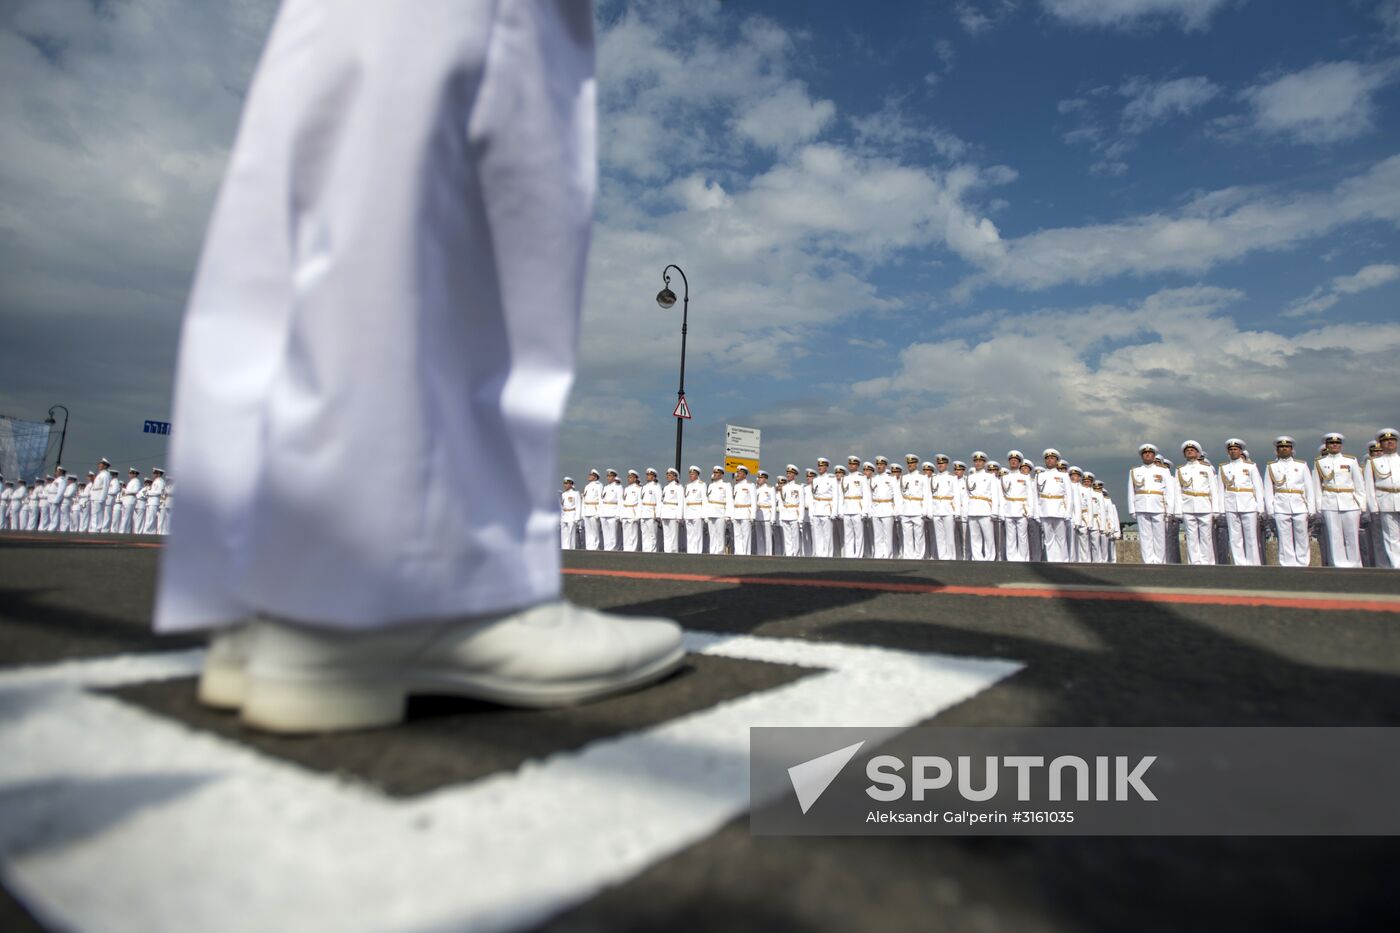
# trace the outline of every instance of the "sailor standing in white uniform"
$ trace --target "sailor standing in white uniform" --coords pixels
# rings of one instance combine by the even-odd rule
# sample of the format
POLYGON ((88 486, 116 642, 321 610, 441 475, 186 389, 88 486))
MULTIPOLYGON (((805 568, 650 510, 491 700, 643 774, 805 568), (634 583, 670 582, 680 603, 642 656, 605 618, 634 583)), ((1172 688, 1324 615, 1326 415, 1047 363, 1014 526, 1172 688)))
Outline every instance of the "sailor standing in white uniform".
POLYGON ((755 554, 764 556, 773 555, 773 532, 774 524, 777 520, 777 499, 775 489, 769 485, 769 473, 760 469, 754 493, 755 505, 755 554))
POLYGON ((1179 509, 1176 497, 1176 486, 1169 471, 1156 464, 1158 449, 1154 444, 1146 443, 1138 448, 1143 464, 1130 470, 1127 491, 1130 515, 1136 516, 1141 557, 1143 564, 1165 564, 1166 534, 1167 519, 1179 509))
POLYGON ((842 490, 841 510, 842 528, 842 556, 848 558, 863 558, 865 554, 865 520, 870 508, 869 484, 861 469, 861 462, 857 456, 850 456, 847 461, 848 467, 839 471, 842 490))
POLYGON ((661 523, 663 552, 673 554, 680 550, 679 537, 680 528, 684 518, 685 488, 679 483, 679 471, 673 467, 666 470, 667 482, 662 489, 658 516, 661 523))
POLYGON ((635 552, 639 550, 640 542, 638 523, 642 492, 639 473, 634 469, 628 469, 627 474, 627 483, 623 488, 619 511, 622 530, 622 551, 635 552))
POLYGON ((1259 520, 1264 511, 1264 485, 1257 467, 1244 456, 1244 442, 1238 438, 1229 438, 1226 442, 1228 460, 1218 467, 1219 484, 1221 491, 1221 503, 1227 529, 1232 564, 1246 566, 1259 566, 1261 562, 1258 531, 1259 520))
POLYGON ((1395 428, 1385 428, 1376 435, 1380 448, 1379 455, 1370 459, 1366 465, 1367 502, 1375 530, 1375 566, 1393 569, 1400 568, 1400 454, 1397 450, 1400 435, 1395 428))
POLYGON ((1001 478, 987 470, 988 457, 983 451, 975 451, 972 456, 973 469, 965 478, 965 511, 967 527, 969 560, 990 562, 997 559, 993 517, 1002 510, 1001 478))
POLYGON ((147 498, 147 507, 141 533, 151 535, 157 532, 159 505, 165 492, 166 482, 163 469, 155 466, 147 498))
POLYGON ((930 481, 928 476, 921 472, 918 457, 911 453, 906 455, 906 471, 900 482, 901 505, 899 521, 901 532, 900 556, 905 559, 922 559, 926 557, 927 545, 925 531, 925 523, 930 501, 930 481))
POLYGON ((786 481, 779 489, 778 505, 785 557, 801 557, 801 531, 805 516, 806 492, 805 487, 798 482, 799 471, 795 465, 789 464, 786 468, 786 481))
POLYGON ((732 490, 731 517, 733 541, 733 551, 736 556, 747 556, 752 553, 753 527, 756 510, 755 485, 748 479, 748 471, 746 466, 740 464, 735 467, 735 480, 732 490))
POLYGON ((877 559, 889 559, 894 557, 894 527, 896 519, 902 508, 902 497, 898 483, 888 469, 888 459, 878 455, 875 461, 875 471, 870 483, 870 513, 873 543, 873 557, 877 559))
POLYGON ((1024 562, 1030 559, 1029 529, 1037 514, 1036 501, 1036 488, 1032 478, 1020 471, 1024 458, 1020 451, 1013 450, 1008 453, 1009 474, 1002 479, 1003 506, 1001 511, 1004 531, 1004 558, 1010 562, 1024 562))
POLYGON ((602 488, 602 492, 599 508, 599 513, 602 538, 602 551, 616 551, 620 549, 622 487, 619 474, 615 469, 607 469, 606 474, 606 481, 602 488))
POLYGON ((1280 435, 1275 441, 1276 459, 1267 464, 1264 472, 1266 513, 1274 520, 1279 549, 1278 558, 1280 566, 1307 567, 1310 563, 1310 539, 1308 522, 1316 513, 1315 492, 1310 471, 1305 463, 1294 458, 1294 438, 1280 435))
POLYGON ((584 547, 588 550, 600 550, 602 546, 600 513, 603 489, 598 469, 590 469, 587 482, 584 488, 581 499, 581 516, 584 534, 584 547))
POLYGON ((1200 444, 1194 440, 1186 440, 1181 447, 1184 462, 1175 473, 1180 495, 1182 525, 1185 535, 1188 562, 1193 565, 1216 565, 1213 535, 1215 518, 1222 510, 1221 491, 1217 484, 1215 472, 1202 461, 1200 444))
POLYGON ((643 553, 654 553, 657 549, 657 520, 661 497, 661 488, 658 482, 658 474, 655 468, 647 468, 645 472, 646 480, 642 487, 640 504, 638 510, 638 525, 640 533, 640 548, 643 553))
POLYGON ((716 555, 725 554, 726 532, 730 515, 732 500, 732 489, 726 481, 723 467, 717 465, 712 468, 712 476, 706 490, 705 515, 708 533, 709 554, 716 555))
POLYGON ((962 507, 963 484, 950 470, 950 457, 941 453, 935 456, 934 469, 929 485, 930 547, 931 557, 938 560, 957 560, 960 556, 957 544, 957 517, 962 507))
POLYGON ((841 484, 830 471, 830 461, 824 457, 819 457, 816 462, 816 471, 809 481, 810 507, 809 520, 812 539, 812 555, 818 557, 834 557, 834 524, 839 516, 842 497, 841 484))
POLYGON ((567 475, 563 480, 563 489, 560 494, 560 521, 561 549, 570 550, 575 549, 580 519, 580 504, 581 498, 574 486, 575 480, 567 475))
POLYGON ((143 487, 139 471, 133 467, 128 470, 128 480, 122 492, 120 522, 116 529, 117 533, 127 534, 132 532, 135 505, 137 500, 137 496, 143 487))
POLYGON ((1344 436, 1333 431, 1322 438, 1327 452, 1318 457, 1315 464, 1314 483, 1315 500, 1326 527, 1332 567, 1362 567, 1359 538, 1360 520, 1367 510, 1365 483, 1361 464, 1355 456, 1343 452, 1344 436))
POLYGON ((704 542, 706 499, 707 488, 697 465, 691 465, 688 470, 689 481, 685 487, 685 496, 683 510, 683 516, 685 527, 685 549, 688 554, 704 554, 704 542))

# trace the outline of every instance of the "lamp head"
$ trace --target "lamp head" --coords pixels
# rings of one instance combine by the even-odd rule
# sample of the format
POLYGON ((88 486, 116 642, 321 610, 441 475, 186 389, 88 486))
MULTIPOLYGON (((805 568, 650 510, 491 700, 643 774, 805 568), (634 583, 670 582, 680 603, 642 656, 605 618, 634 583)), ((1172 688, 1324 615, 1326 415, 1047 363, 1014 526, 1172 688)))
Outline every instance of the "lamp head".
POLYGON ((664 310, 668 310, 673 307, 677 300, 675 293, 668 287, 664 287, 656 296, 657 304, 664 310))

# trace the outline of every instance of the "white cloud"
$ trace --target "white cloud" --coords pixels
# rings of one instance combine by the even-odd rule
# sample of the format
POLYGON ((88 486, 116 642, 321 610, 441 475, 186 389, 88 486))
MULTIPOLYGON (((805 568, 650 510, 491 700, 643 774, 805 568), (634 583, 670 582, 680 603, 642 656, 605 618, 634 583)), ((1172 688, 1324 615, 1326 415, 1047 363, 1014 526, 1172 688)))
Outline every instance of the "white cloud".
POLYGON ((1305 144, 1327 144, 1353 139, 1373 129, 1375 114, 1374 93, 1395 78, 1396 70, 1394 66, 1370 66, 1351 61, 1323 63, 1255 85, 1242 92, 1240 97, 1252 107, 1251 126, 1256 132, 1285 137, 1305 144))
POLYGON ((998 25, 1016 11, 1017 0, 957 0, 954 5, 954 12, 963 28, 972 35, 978 35, 984 33, 998 25))
POLYGON ((1019 288, 1038 289, 1069 282, 1084 284, 1124 275, 1145 275, 1170 272, 1198 273, 1257 251, 1285 249, 1348 224, 1367 221, 1400 222, 1400 156, 1393 156, 1327 190, 1285 195, 1233 188, 1200 194, 1179 211, 1144 214, 1113 223, 1049 229, 1000 242, 995 250, 983 250, 974 260, 984 271, 962 285, 962 295, 988 281, 1019 288))
POLYGON ((1328 285, 1315 289, 1308 295, 1292 304, 1284 313, 1289 317, 1300 317, 1328 310, 1340 301, 1342 297, 1374 289, 1400 278, 1400 265, 1388 263, 1366 265, 1355 274, 1334 277, 1328 285))
POLYGON ((1375 15, 1381 22, 1386 38, 1392 42, 1400 42, 1400 0, 1380 0, 1375 9, 1375 15))
POLYGON ((790 81, 775 89, 759 100, 751 102, 735 122, 735 128, 743 136, 764 147, 779 149, 810 140, 832 121, 835 115, 835 106, 830 100, 811 100, 801 83, 790 81))
POLYGON ((1141 78, 1133 78, 1124 83, 1118 92, 1129 99, 1122 112, 1123 127, 1130 132, 1142 132, 1170 118, 1188 115, 1213 99, 1220 93, 1220 87, 1201 75, 1157 82, 1141 78))
POLYGON ((1053 15, 1073 25, 1104 27, 1133 27, 1159 20, 1176 20, 1188 31, 1206 29, 1215 13, 1231 0, 1041 0, 1045 9, 1053 15))

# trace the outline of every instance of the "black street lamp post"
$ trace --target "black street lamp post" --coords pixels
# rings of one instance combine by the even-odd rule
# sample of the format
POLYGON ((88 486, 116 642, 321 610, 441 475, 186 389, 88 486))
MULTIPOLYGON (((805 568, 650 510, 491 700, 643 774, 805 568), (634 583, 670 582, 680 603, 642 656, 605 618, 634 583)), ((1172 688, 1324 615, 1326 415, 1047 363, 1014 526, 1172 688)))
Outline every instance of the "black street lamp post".
MULTIPOLYGON (((672 308, 676 302, 676 295, 670 288, 669 270, 674 269, 680 274, 683 282, 683 315, 681 333, 682 337, 677 409, 679 411, 685 397, 684 385, 686 342, 688 326, 688 279, 678 265, 670 264, 663 271, 663 279, 665 286, 657 295, 656 299, 659 306, 666 311, 672 308)), ((676 437, 675 466, 678 476, 686 476, 682 469, 682 442, 684 418, 677 416, 676 421, 676 437)))
POLYGON ((50 425, 56 424, 56 420, 54 414, 55 409, 62 409, 64 412, 64 420, 61 432, 60 446, 56 463, 56 467, 62 464, 63 451, 66 440, 66 429, 69 417, 68 409, 63 405, 55 405, 49 409, 46 423, 50 425))

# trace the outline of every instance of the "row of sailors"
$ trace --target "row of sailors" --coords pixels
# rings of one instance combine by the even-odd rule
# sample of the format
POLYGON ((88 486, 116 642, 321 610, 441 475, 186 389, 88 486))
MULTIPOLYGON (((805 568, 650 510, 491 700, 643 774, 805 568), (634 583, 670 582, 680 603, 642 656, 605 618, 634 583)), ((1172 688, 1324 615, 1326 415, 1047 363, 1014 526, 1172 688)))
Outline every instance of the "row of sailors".
POLYGON ((0 530, 100 533, 168 534, 175 485, 159 467, 152 469, 152 476, 143 478, 140 471, 133 467, 128 470, 126 482, 122 482, 105 458, 99 461, 95 470, 89 471, 85 482, 68 475, 64 466, 57 467, 54 474, 32 483, 5 480, 0 495, 0 530))
POLYGON ((1213 467, 1195 439, 1182 443, 1183 464, 1174 470, 1151 443, 1138 447, 1143 464, 1130 470, 1128 489, 1130 511, 1136 516, 1143 563, 1164 563, 1174 519, 1185 534, 1188 558, 1192 564, 1215 564, 1214 527, 1224 519, 1234 563, 1259 565, 1260 519, 1272 521, 1279 545, 1279 565, 1307 567, 1311 559, 1310 523, 1321 524, 1325 564, 1338 567, 1376 566, 1400 569, 1400 460, 1395 428, 1378 432, 1365 461, 1343 451, 1345 437, 1336 431, 1325 434, 1313 465, 1294 457, 1295 438, 1284 435, 1274 439, 1276 457, 1261 471, 1249 457, 1245 443, 1237 437, 1226 440, 1227 461, 1213 467))
POLYGON ((581 493, 567 476, 561 494, 561 545, 596 550, 656 551, 659 522, 661 552, 680 552, 683 532, 685 552, 721 554, 730 538, 735 555, 783 553, 787 556, 909 558, 1033 561, 1114 561, 1121 532, 1117 508, 1093 473, 1068 465, 1053 448, 1044 452, 1045 468, 1033 467, 1019 451, 1009 451, 1005 468, 979 450, 972 455, 972 468, 941 453, 932 462, 906 455, 907 470, 881 456, 871 463, 852 456, 832 471, 830 461, 820 457, 801 483, 797 465, 789 464, 775 486, 768 485, 769 473, 760 470, 754 483, 743 466, 736 467, 732 486, 718 465, 706 484, 697 465, 689 468, 689 482, 681 485, 677 470, 668 468, 663 486, 655 469, 647 469, 645 484, 636 470, 628 470, 625 486, 616 470, 608 470, 606 484, 594 469, 581 493))

